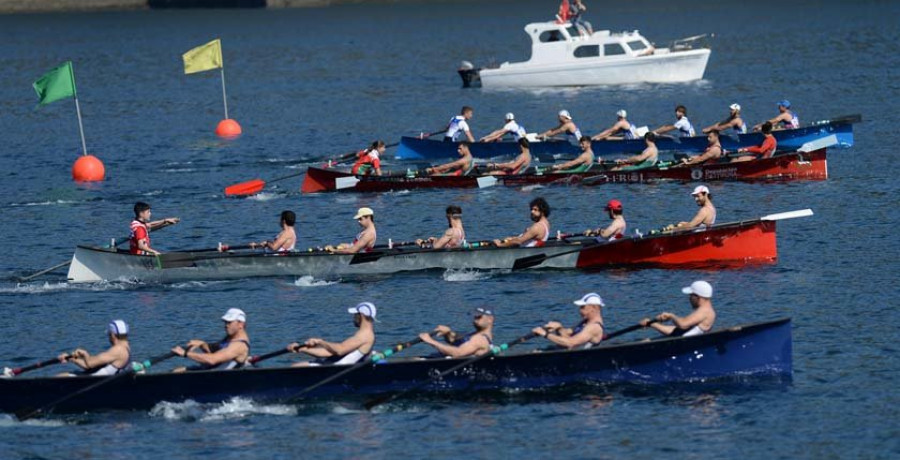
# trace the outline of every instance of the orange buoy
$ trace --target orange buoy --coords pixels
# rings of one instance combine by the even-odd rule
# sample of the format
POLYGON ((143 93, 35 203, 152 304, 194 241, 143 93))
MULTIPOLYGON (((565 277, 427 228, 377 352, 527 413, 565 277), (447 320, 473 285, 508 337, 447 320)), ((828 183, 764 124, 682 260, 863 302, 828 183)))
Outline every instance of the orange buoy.
POLYGON ((105 168, 103 163, 96 157, 92 155, 85 155, 78 158, 78 160, 73 164, 72 171, 72 176, 75 181, 88 182, 100 181, 104 180, 105 174, 105 168))
POLYGON ((215 133, 219 136, 225 138, 233 138, 239 136, 242 132, 241 126, 233 119, 224 119, 218 123, 215 133))

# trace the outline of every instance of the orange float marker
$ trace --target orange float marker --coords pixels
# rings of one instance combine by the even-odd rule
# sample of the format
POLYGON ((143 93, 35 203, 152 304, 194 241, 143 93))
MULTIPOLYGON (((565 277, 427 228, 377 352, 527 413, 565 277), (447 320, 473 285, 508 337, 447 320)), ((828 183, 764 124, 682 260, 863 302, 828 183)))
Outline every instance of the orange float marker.
POLYGON ((103 163, 96 157, 92 155, 86 155, 81 157, 73 164, 72 171, 72 176, 75 181, 84 182, 92 182, 105 180, 105 168, 103 163))
POLYGON ((219 137, 228 138, 233 138, 237 137, 242 133, 242 129, 238 122, 232 119, 225 119, 220 121, 216 128, 215 132, 219 137))

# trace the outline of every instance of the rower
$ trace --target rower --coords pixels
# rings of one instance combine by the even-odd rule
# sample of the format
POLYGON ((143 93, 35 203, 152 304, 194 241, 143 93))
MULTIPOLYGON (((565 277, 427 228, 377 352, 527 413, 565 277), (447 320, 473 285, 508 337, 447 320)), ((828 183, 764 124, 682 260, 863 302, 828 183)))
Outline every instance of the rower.
POLYGON ((446 216, 448 224, 448 228, 440 238, 431 237, 426 240, 417 239, 416 244, 420 246, 424 246, 428 243, 433 249, 450 248, 457 248, 466 246, 465 233, 461 217, 462 211, 460 207, 456 205, 451 205, 446 208, 446 216))
POLYGON ((687 110, 685 106, 679 104, 675 109, 675 115, 676 119, 675 123, 661 126, 651 132, 657 135, 663 134, 668 132, 675 131, 678 137, 691 137, 695 136, 695 131, 686 114, 687 110))
POLYGON ((666 336, 675 337, 686 337, 700 335, 707 333, 711 330, 715 322, 716 314, 711 301, 713 290, 712 286, 706 281, 699 280, 694 282, 689 286, 682 289, 683 294, 689 294, 689 300, 693 311, 685 317, 681 317, 669 312, 663 312, 656 316, 657 322, 650 323, 650 318, 645 318, 641 320, 640 324, 645 327, 649 326, 666 336), (672 322, 672 325, 659 324, 663 322, 672 322))
MULTIPOLYGON (((782 100, 777 103, 779 112, 779 115, 767 121, 773 125, 773 129, 795 129, 800 127, 799 119, 795 113, 790 110, 791 104, 788 100, 782 100)), ((762 123, 753 127, 753 131, 758 131, 762 128, 762 123)))
POLYGON ((478 141, 483 142, 491 142, 500 141, 507 135, 511 135, 514 139, 516 141, 526 136, 526 130, 519 124, 515 121, 514 114, 510 112, 505 115, 505 123, 503 127, 485 136, 478 141))
POLYGON ((579 312, 582 318, 581 322, 573 328, 564 328, 560 322, 551 321, 541 327, 535 327, 532 333, 545 338, 555 344, 570 349, 580 347, 587 349, 599 344, 604 339, 604 327, 601 308, 606 306, 599 294, 591 292, 585 295, 580 299, 572 302, 579 307, 579 312))
POLYGON ((369 175, 374 171, 375 175, 381 176, 382 172, 380 166, 380 156, 383 155, 386 149, 385 143, 381 140, 376 140, 371 144, 369 148, 359 153, 358 159, 351 168, 351 173, 355 175, 369 175))
POLYGON ((630 140, 639 138, 636 129, 632 123, 627 120, 627 113, 625 109, 621 109, 616 112, 617 120, 611 127, 596 135, 591 138, 593 140, 630 140))
POLYGON ((493 170, 488 173, 490 175, 509 175, 522 174, 530 166, 532 158, 530 151, 530 142, 524 137, 518 140, 520 152, 515 159, 509 162, 501 163, 488 163, 487 168, 493 170))
POLYGON ((444 139, 445 142, 456 142, 462 139, 463 137, 471 143, 476 142, 469 128, 468 121, 473 117, 473 109, 468 106, 463 106, 460 115, 455 116, 450 119, 444 139))
POLYGON ((343 254, 353 254, 359 252, 369 252, 374 248, 377 236, 374 220, 374 212, 371 208, 364 207, 359 208, 354 218, 362 228, 354 240, 350 244, 342 243, 335 247, 330 245, 326 246, 325 250, 329 252, 343 254))
POLYGON ((423 342, 432 346, 445 356, 456 358, 482 355, 491 351, 493 335, 494 315, 492 310, 485 308, 477 308, 472 312, 475 331, 465 337, 453 331, 447 325, 438 325, 433 332, 437 337, 443 337, 447 343, 441 343, 436 340, 428 333, 422 333, 418 336, 423 342))
POLYGON ((743 155, 732 159, 731 162, 752 161, 750 160, 769 158, 773 155, 777 147, 777 142, 775 138, 772 134, 773 124, 767 121, 763 123, 761 130, 764 135, 764 141, 758 146, 754 146, 738 149, 738 153, 747 153, 750 155, 743 155))
POLYGON ((579 142, 579 145, 583 152, 579 156, 572 160, 564 163, 552 165, 549 170, 564 173, 579 173, 588 171, 593 165, 595 161, 595 156, 592 150, 590 137, 586 136, 582 136, 579 142))
POLYGON ((353 317, 353 321, 358 330, 353 335, 341 342, 329 342, 319 338, 310 338, 302 346, 298 343, 291 343, 286 348, 295 353, 304 353, 319 359, 311 361, 294 362, 293 367, 318 366, 325 364, 347 365, 356 363, 367 357, 371 352, 375 343, 374 323, 377 311, 375 305, 369 302, 363 302, 347 310, 353 317))
POLYGON ((700 209, 691 221, 687 222, 680 222, 676 225, 667 227, 666 230, 670 231, 674 229, 708 229, 715 224, 716 216, 716 209, 712 202, 712 198, 708 187, 704 185, 699 185, 693 189, 692 195, 700 209))
MULTIPOLYGON (((105 351, 96 355, 91 355, 86 349, 78 348, 69 354, 65 353, 58 357, 61 362, 69 361, 82 369, 81 375, 106 376, 115 375, 128 369, 130 362, 130 348, 128 337, 129 328, 125 321, 119 319, 110 322, 107 327, 107 337, 111 346, 105 351)), ((66 373, 61 375, 68 376, 74 375, 66 373)))
POLYGON ((550 235, 550 223, 548 219, 550 212, 550 207, 544 198, 538 197, 531 201, 529 205, 530 207, 531 219, 534 223, 521 234, 517 236, 501 239, 495 239, 493 242, 496 247, 509 247, 513 246, 526 247, 543 247, 548 240, 550 235))
POLYGON ((149 254, 158 255, 161 253, 151 247, 149 233, 161 227, 178 223, 180 219, 176 217, 172 217, 150 222, 151 209, 149 204, 142 202, 137 202, 134 206, 134 211, 135 217, 130 226, 130 254, 145 255, 149 254))
POLYGON ((459 156, 458 160, 445 164, 432 167, 426 168, 426 173, 433 175, 454 176, 463 176, 467 175, 474 169, 475 165, 474 159, 470 151, 470 145, 468 141, 463 141, 458 144, 457 152, 459 156))
POLYGON ((711 160, 717 160, 722 156, 723 152, 719 139, 719 131, 709 131, 707 135, 708 145, 704 152, 700 155, 684 158, 682 160, 682 165, 697 165, 709 162, 714 162, 711 160))
POLYGON ((282 229, 273 241, 264 240, 258 243, 252 242, 248 245, 252 248, 262 247, 268 251, 279 252, 289 252, 294 251, 296 243, 296 235, 295 228, 296 216, 294 212, 289 210, 284 210, 280 216, 280 225, 282 229))
POLYGON ((623 238, 625 234, 627 226, 623 213, 623 205, 618 199, 613 199, 609 201, 605 207, 609 217, 613 221, 605 228, 598 228, 593 230, 589 229, 584 232, 584 236, 596 236, 597 242, 606 241, 612 241, 623 238))
POLYGON ((653 132, 649 132, 644 135, 645 149, 639 154, 623 159, 618 159, 614 161, 618 165, 610 169, 613 171, 632 171, 655 167, 658 161, 658 149, 655 142, 657 137, 653 132))
POLYGON ((202 340, 193 339, 189 341, 186 347, 176 346, 171 349, 172 353, 194 361, 200 364, 199 366, 183 367, 176 368, 173 372, 178 372, 215 369, 224 370, 243 368, 251 365, 248 361, 250 357, 250 340, 246 330, 246 315, 243 310, 236 308, 229 308, 221 318, 226 334, 225 338, 217 344, 209 344, 202 340))
POLYGON ((570 114, 567 110, 560 110, 558 114, 559 125, 555 128, 550 129, 542 133, 538 137, 543 140, 546 140, 558 134, 563 134, 567 137, 565 138, 572 144, 576 146, 582 136, 581 132, 573 121, 573 120, 570 114))
POLYGON ((724 132, 730 128, 734 134, 743 134, 747 133, 747 125, 740 116, 741 108, 740 104, 734 103, 729 106, 729 116, 723 120, 717 123, 707 127, 702 130, 703 133, 708 133, 713 131, 724 132))

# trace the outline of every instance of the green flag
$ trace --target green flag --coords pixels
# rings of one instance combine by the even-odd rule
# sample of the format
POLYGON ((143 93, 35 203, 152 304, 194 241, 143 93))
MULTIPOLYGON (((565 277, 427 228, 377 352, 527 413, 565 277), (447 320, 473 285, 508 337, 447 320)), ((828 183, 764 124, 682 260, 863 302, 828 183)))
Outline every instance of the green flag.
POLYGON ((70 97, 75 97, 76 92, 71 60, 47 73, 32 84, 40 100, 40 105, 44 105, 62 99, 70 97))

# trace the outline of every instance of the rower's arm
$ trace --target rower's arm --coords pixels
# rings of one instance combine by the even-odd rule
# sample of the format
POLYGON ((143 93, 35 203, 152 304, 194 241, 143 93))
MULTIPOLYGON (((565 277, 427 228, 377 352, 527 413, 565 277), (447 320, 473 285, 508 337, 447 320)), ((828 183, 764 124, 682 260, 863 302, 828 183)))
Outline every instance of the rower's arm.
POLYGON ((539 135, 541 136, 538 137, 551 137, 561 133, 564 132, 566 128, 565 125, 558 126, 560 127, 550 129, 539 135))
POLYGON ((567 169, 585 164, 587 161, 587 157, 584 155, 579 155, 577 158, 561 164, 553 165, 551 168, 555 170, 563 169, 567 169))
POLYGON ((665 125, 661 126, 660 127, 654 130, 653 131, 654 134, 660 134, 668 132, 676 129, 675 125, 670 124, 665 125))
POLYGON ((609 128, 596 135, 591 138, 593 140, 600 140, 604 139, 608 137, 618 128, 619 124, 618 122, 609 128))
POLYGON ((537 224, 534 224, 525 232, 521 235, 507 238, 500 241, 499 247, 519 246, 524 242, 533 239, 541 239, 540 230, 537 226, 537 224))
POLYGON ((453 228, 448 228, 442 236, 437 240, 433 242, 432 248, 437 249, 443 248, 452 241, 454 234, 453 228))
POLYGON ((180 218, 175 217, 167 218, 151 222, 147 224, 148 228, 152 231, 152 230, 156 230, 162 227, 170 225, 176 224, 180 222, 180 218))
POLYGON ((480 142, 492 142, 500 139, 506 133, 505 129, 501 128, 492 132, 488 135, 480 139, 480 142))
POLYGON ((611 224, 604 229, 600 231, 599 235, 603 238, 608 238, 622 230, 623 224, 622 220, 614 220, 611 224))
POLYGON ((359 334, 355 334, 342 342, 338 343, 323 341, 319 345, 336 356, 343 356, 362 347, 366 343, 359 334))
POLYGON ((215 366, 228 361, 233 360, 239 357, 243 351, 247 349, 247 345, 242 342, 232 342, 226 347, 220 349, 213 353, 199 353, 192 351, 187 352, 184 356, 185 357, 207 366, 215 366))
POLYGON ((689 229, 696 228, 703 222, 707 215, 707 208, 701 208, 692 220, 688 222, 680 222, 677 226, 680 228, 684 228, 689 229))
POLYGON ((686 160, 684 164, 696 164, 701 163, 706 161, 714 156, 713 150, 708 149, 702 154, 697 156, 691 157, 687 160, 686 160))
POLYGON ((151 248, 148 243, 147 239, 139 239, 137 243, 138 248, 142 251, 148 253, 157 255, 161 254, 157 251, 151 248))
POLYGON ((349 254, 354 254, 359 252, 368 246, 371 241, 372 241, 373 237, 370 232, 366 232, 356 243, 344 249, 335 250, 336 253, 349 254))
POLYGON ((482 335, 478 334, 459 346, 448 345, 437 342, 431 343, 438 351, 447 356, 454 357, 462 357, 475 355, 480 349, 485 347, 488 345, 486 340, 482 335))
POLYGON ((287 250, 289 239, 287 232, 282 231, 276 238, 275 241, 268 243, 267 247, 273 251, 277 251, 283 248, 287 250))
POLYGON ((570 349, 584 344, 591 340, 594 337, 599 335, 602 336, 603 329, 599 324, 593 323, 586 326, 577 334, 568 336, 564 336, 551 334, 547 334, 547 339, 555 344, 570 348, 570 349))
POLYGON ((706 313, 700 309, 696 309, 690 314, 684 317, 680 317, 673 315, 671 319, 672 323, 680 329, 684 329, 686 330, 698 325, 705 319, 706 313))

